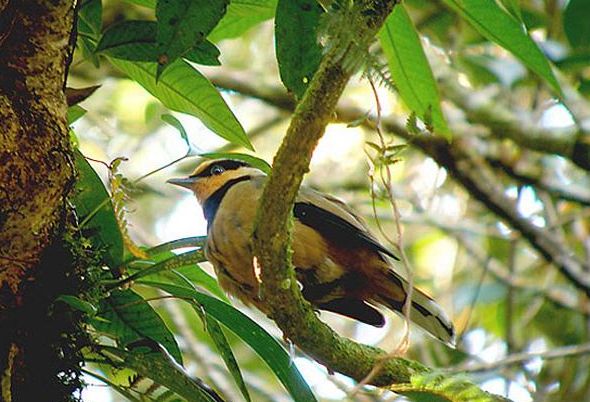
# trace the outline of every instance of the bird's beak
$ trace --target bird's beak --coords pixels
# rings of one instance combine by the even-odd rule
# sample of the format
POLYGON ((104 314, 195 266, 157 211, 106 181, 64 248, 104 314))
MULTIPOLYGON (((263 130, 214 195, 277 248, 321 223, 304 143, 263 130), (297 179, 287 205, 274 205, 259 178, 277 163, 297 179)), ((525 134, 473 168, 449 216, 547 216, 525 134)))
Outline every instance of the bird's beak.
POLYGON ((185 177, 187 178, 172 178, 166 181, 168 183, 182 187, 189 189, 193 189, 192 188, 193 183, 194 185, 195 179, 190 177, 185 177))

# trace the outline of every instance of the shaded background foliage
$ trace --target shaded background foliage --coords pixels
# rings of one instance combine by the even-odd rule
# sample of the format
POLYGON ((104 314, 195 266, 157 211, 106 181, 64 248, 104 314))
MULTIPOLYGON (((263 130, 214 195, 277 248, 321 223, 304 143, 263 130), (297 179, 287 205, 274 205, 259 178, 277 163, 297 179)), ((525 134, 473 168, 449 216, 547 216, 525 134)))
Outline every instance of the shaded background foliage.
MULTIPOLYGON (((373 201, 366 155, 391 163, 394 195, 401 209, 405 248, 415 272, 415 283, 437 298, 453 318, 460 335, 457 350, 448 349, 414 329, 408 356, 431 366, 466 372, 484 388, 519 401, 584 400, 590 398, 588 326, 590 249, 588 116, 590 37, 586 29, 590 8, 584 0, 503 1, 408 0, 397 6, 370 52, 354 54, 347 62, 361 71, 348 86, 332 123, 314 155, 307 183, 345 199, 375 226, 378 219, 385 233, 395 238, 395 222, 385 190, 376 186, 373 201), (375 149, 377 106, 367 78, 376 83, 384 135, 396 147, 375 149)), ((248 151, 270 162, 288 124, 289 116, 326 49, 354 36, 334 13, 326 14, 316 2, 232 1, 207 2, 212 21, 201 26, 202 6, 197 13, 187 1, 184 9, 165 9, 166 1, 90 1, 81 4, 78 26, 78 46, 69 77, 69 86, 102 85, 88 100, 70 110, 74 136, 84 157, 77 160, 81 176, 76 204, 90 241, 106 251, 105 264, 134 277, 129 290, 107 273, 103 279, 110 295, 96 306, 75 298, 67 301, 92 316, 90 331, 101 346, 88 352, 88 375, 100 378, 129 399, 181 396, 214 400, 210 387, 227 400, 312 400, 301 373, 319 400, 343 400, 354 384, 344 376, 330 374, 300 354, 292 359, 267 332, 281 338, 275 327, 257 313, 234 304, 266 329, 227 306, 201 253, 202 238, 158 248, 152 246, 183 237, 205 235, 205 224, 193 198, 163 184, 168 177, 187 173, 197 163, 193 157, 142 179, 147 174, 180 158, 209 152, 248 151), (159 29, 155 19, 187 18, 178 35, 159 29), (188 373, 209 385, 182 376, 170 361, 182 362, 188 373), (191 254, 175 255, 171 249, 192 246, 191 254), (197 32, 209 41, 183 41, 197 32), (294 19, 295 2, 306 12, 294 19), (151 349, 151 358, 132 352, 151 349), (145 345, 145 337, 162 346, 145 345), (112 194, 107 198, 101 179, 112 194)), ((393 316, 385 329, 376 330, 324 312, 321 317, 342 334, 392 351, 402 336, 403 320, 393 316)), ((353 397, 357 400, 393 400, 395 395, 368 388, 353 397)), ((84 397, 90 401, 102 387, 89 386, 84 397)))

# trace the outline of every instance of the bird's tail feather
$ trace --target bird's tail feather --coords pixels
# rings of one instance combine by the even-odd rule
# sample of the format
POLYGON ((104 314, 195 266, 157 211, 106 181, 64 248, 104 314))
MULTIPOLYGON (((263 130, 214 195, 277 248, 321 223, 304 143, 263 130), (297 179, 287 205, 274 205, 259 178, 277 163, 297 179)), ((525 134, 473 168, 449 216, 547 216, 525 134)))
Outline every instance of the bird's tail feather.
MULTIPOLYGON (((455 347, 455 333, 453 324, 439 305, 430 297, 420 290, 414 287, 411 296, 410 319, 429 333, 451 347, 455 347)), ((397 312, 398 314, 403 315, 403 307, 409 288, 409 283, 403 278, 391 270, 387 272, 390 279, 382 282, 377 296, 376 301, 397 312)))

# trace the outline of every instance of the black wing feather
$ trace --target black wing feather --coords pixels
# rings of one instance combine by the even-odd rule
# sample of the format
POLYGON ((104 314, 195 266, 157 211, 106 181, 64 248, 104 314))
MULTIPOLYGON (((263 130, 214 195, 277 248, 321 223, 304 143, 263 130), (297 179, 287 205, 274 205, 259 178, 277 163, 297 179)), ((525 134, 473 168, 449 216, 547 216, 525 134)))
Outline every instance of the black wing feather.
POLYGON ((327 239, 347 248, 368 247, 398 260, 399 258, 372 238, 363 230, 331 212, 312 204, 305 202, 296 202, 294 206, 294 215, 301 223, 314 229, 327 239))

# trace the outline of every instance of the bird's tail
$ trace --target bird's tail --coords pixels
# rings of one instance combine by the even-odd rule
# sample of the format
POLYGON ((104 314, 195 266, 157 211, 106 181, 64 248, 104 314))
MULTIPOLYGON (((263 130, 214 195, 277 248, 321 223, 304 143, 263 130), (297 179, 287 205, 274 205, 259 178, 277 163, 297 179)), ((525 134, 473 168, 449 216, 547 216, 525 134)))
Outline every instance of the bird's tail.
MULTIPOLYGON (((420 290, 414 287, 411 294, 411 300, 410 317, 411 321, 418 325, 435 337, 451 347, 455 347, 455 333, 453 324, 439 305, 430 297, 420 290)), ((387 278, 380 282, 375 301, 393 310, 403 316, 403 308, 409 288, 409 283, 403 278, 392 270, 388 270, 387 274, 387 278)))

